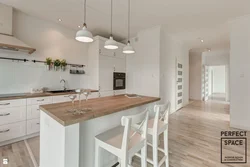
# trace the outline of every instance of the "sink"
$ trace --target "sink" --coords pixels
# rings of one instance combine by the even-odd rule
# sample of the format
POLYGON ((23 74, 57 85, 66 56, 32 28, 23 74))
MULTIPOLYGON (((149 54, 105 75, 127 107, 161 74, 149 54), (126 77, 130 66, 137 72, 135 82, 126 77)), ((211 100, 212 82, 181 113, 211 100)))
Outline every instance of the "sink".
POLYGON ((47 91, 47 92, 52 93, 62 93, 67 92, 65 93, 70 92, 75 92, 75 90, 55 90, 51 91, 47 91))

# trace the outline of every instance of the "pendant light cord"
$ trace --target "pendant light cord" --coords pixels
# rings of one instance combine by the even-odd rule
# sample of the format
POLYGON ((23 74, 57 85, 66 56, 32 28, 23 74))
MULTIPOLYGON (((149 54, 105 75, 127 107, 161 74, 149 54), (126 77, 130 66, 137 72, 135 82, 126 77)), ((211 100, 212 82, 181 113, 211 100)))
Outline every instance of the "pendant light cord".
POLYGON ((111 0, 111 38, 113 36, 112 34, 113 28, 112 30, 113 18, 113 0, 111 0))
POLYGON ((84 5, 83 3, 84 7, 84 25, 82 26, 86 26, 86 0, 84 0, 84 5))
POLYGON ((130 43, 130 0, 128 0, 128 43, 130 43))

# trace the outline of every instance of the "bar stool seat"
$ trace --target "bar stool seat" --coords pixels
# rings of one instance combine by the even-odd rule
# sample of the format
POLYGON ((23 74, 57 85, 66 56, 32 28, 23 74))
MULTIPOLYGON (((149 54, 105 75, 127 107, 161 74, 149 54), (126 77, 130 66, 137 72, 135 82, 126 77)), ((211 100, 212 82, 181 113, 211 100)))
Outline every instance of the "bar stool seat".
MULTIPOLYGON (((119 153, 120 153, 122 146, 124 127, 122 126, 118 126, 103 133, 96 136, 96 140, 98 140, 99 144, 102 148, 106 149, 113 154, 116 155, 119 153)), ((129 144, 128 145, 128 151, 132 151, 132 148, 136 147, 137 145, 144 144, 142 143, 146 140, 140 138, 142 136, 136 133, 130 140, 129 144)), ((132 129, 129 133, 129 136, 133 136, 131 135, 136 131, 132 131, 132 129)))
MULTIPOLYGON (((163 121, 159 120, 158 125, 158 132, 157 130, 158 135, 162 134, 168 127, 168 124, 164 123, 163 121)), ((154 122, 155 120, 154 119, 150 119, 148 122, 148 134, 153 135, 154 122)))

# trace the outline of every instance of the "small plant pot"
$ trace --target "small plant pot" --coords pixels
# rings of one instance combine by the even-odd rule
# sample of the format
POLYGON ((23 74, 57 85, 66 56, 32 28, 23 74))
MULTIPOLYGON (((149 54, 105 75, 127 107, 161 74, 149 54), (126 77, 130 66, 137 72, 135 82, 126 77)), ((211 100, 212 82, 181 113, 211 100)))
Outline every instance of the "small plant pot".
POLYGON ((61 71, 66 71, 66 66, 61 66, 61 71))
POLYGON ((47 71, 51 71, 52 70, 52 66, 50 65, 46 65, 45 64, 46 68, 47 71))
POLYGON ((54 66, 54 69, 55 71, 59 71, 60 70, 60 66, 54 66))

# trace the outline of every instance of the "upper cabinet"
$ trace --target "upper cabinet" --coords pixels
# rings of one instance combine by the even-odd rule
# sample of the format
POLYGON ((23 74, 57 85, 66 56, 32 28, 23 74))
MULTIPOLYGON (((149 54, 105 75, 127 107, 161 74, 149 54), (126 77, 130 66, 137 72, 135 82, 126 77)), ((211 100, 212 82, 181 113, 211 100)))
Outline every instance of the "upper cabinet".
POLYGON ((105 48, 104 47, 105 41, 108 39, 98 36, 94 38, 94 42, 89 45, 88 57, 88 61, 87 74, 89 77, 89 82, 90 88, 95 89, 97 89, 101 91, 109 91, 113 90, 113 72, 126 72, 126 55, 122 53, 123 48, 125 45, 121 43, 118 43, 119 47, 118 49, 114 50, 109 50, 105 48))

